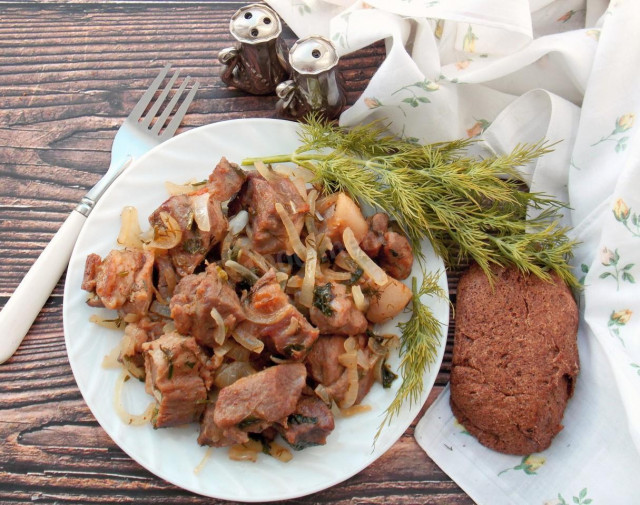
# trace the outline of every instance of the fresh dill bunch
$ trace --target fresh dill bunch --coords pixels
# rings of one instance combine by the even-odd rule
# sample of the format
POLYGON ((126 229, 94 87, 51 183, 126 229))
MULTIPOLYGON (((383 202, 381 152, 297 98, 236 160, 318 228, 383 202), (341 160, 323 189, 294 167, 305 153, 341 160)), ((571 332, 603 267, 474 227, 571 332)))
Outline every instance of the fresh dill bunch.
POLYGON ((410 319, 406 322, 397 324, 402 333, 399 355, 401 360, 399 368, 403 381, 395 397, 387 409, 385 416, 373 441, 377 439, 385 425, 388 425, 399 412, 404 402, 408 400, 410 404, 417 403, 424 390, 423 373, 436 361, 440 335, 443 325, 436 318, 428 306, 422 301, 423 297, 433 296, 445 298, 446 294, 437 284, 442 272, 432 272, 428 274, 424 272, 422 282, 419 287, 416 277, 412 277, 412 313, 410 319))
MULTIPOLYGON (((300 136, 301 146, 293 153, 260 159, 265 163, 294 162, 310 171, 327 192, 344 191, 357 200, 389 214, 403 229, 411 241, 415 254, 422 258, 420 242, 427 238, 436 252, 450 265, 473 259, 491 279, 492 267, 513 265, 523 272, 528 272, 548 280, 550 271, 555 271, 562 280, 573 287, 578 284, 568 263, 572 244, 566 237, 566 230, 558 228, 562 203, 544 194, 525 191, 518 168, 550 152, 552 145, 542 141, 528 145, 517 145, 511 153, 483 158, 469 156, 466 151, 473 141, 464 139, 421 146, 387 134, 384 124, 380 121, 347 129, 324 122, 312 115, 302 127, 300 136), (452 257, 446 244, 452 241, 458 246, 456 257, 452 257), (541 210, 535 219, 526 220, 527 210, 541 210)), ((243 164, 253 163, 254 159, 246 159, 243 164)))

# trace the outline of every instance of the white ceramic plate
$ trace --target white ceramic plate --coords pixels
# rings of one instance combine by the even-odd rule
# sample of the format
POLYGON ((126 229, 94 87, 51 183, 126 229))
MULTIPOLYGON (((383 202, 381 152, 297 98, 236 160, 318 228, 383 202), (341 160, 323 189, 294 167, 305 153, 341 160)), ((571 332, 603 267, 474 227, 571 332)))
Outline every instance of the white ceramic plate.
MULTIPOLYGON (((448 320, 448 302, 444 298, 426 300, 443 327, 436 361, 424 375, 424 393, 411 409, 407 403, 389 427, 385 427, 374 448, 373 440, 384 413, 400 385, 400 378, 387 390, 376 384, 363 402, 374 407, 370 412, 347 418, 336 419, 336 427, 325 445, 295 452, 292 462, 283 463, 262 454, 256 463, 230 461, 225 448, 216 449, 198 473, 193 472, 204 457, 206 449, 197 445, 198 425, 155 430, 149 425, 135 427, 123 424, 113 408, 114 386, 120 371, 101 367, 103 357, 117 345, 122 332, 102 328, 88 321, 93 313, 114 317, 109 311, 86 306, 87 293, 80 289, 86 255, 93 252, 104 256, 115 247, 120 224, 120 212, 125 205, 137 206, 143 230, 148 227, 146 217, 167 198, 164 181, 183 182, 194 178, 201 180, 208 176, 222 155, 237 163, 246 157, 289 153, 298 146, 297 123, 266 119, 242 119, 208 125, 189 131, 166 142, 149 152, 129 168, 112 186, 95 207, 78 239, 68 269, 64 297, 64 332, 70 363, 80 390, 99 423, 117 444, 137 462, 158 476, 176 485, 199 494, 222 499, 250 502, 281 500, 314 493, 347 479, 375 461, 403 434, 423 405, 434 382, 444 353, 448 320)), ((146 394, 142 383, 132 380, 125 384, 124 402, 130 413, 141 413, 152 398, 146 394)), ((440 286, 447 291, 444 265, 429 246, 425 245, 427 270, 441 272, 440 286)), ((397 371, 398 354, 391 357, 390 366, 397 371)), ((396 321, 381 331, 394 331, 396 321)), ((422 276, 416 265, 413 275, 422 276)))

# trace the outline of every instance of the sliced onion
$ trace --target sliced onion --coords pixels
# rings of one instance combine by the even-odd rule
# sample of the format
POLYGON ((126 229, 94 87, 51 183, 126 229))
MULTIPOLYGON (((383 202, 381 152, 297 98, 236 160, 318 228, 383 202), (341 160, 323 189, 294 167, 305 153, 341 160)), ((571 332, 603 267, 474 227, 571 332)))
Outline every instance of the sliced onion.
POLYGON ((369 305, 368 301, 365 297, 360 286, 356 284, 352 286, 352 295, 356 308, 363 313, 367 311, 369 305))
POLYGON ((243 445, 237 444, 229 447, 228 455, 231 460, 238 461, 249 461, 256 462, 260 451, 252 448, 248 448, 243 445))
POLYGON ((289 177, 289 179, 295 187, 300 195, 306 201, 308 197, 306 185, 305 181, 298 177, 289 177))
POLYGON ((314 392, 327 406, 331 406, 332 400, 331 396, 327 390, 326 386, 322 384, 318 384, 314 390, 314 392))
POLYGON ((343 417, 351 417, 351 416, 371 411, 372 409, 371 405, 354 405, 352 406, 341 410, 340 412, 343 417))
POLYGON ((377 285, 382 286, 386 285, 389 281, 387 273, 371 259, 360 247, 351 228, 345 227, 343 234, 343 240, 346 250, 354 261, 362 268, 363 272, 371 278, 377 285))
POLYGON ((260 254, 246 249, 241 250, 246 254, 255 265, 261 269, 263 273, 268 272, 273 266, 260 254))
POLYGON ((230 385, 234 383, 239 379, 256 373, 256 370, 247 362, 237 362, 230 362, 232 363, 223 364, 217 372, 213 383, 219 388, 222 388, 230 385))
POLYGON ((165 181, 165 187, 168 193, 173 196, 193 193, 203 186, 207 181, 197 182, 188 182, 184 184, 179 184, 173 183, 169 181, 165 181))
POLYGON ((89 321, 98 325, 104 328, 117 330, 121 330, 125 321, 122 318, 118 317, 111 319, 106 319, 101 317, 96 314, 92 314, 89 318, 89 321))
POLYGON ((338 356, 338 362, 346 368, 348 383, 347 391, 338 406, 342 409, 353 406, 357 398, 359 388, 358 379, 357 358, 357 354, 354 350, 338 356))
POLYGON ((132 206, 125 206, 121 214, 121 228, 117 240, 118 244, 131 248, 138 249, 142 249, 143 243, 140 237, 142 233, 139 223, 137 209, 132 206))
POLYGON ((171 249, 179 244, 182 239, 182 231, 177 221, 168 212, 160 212, 159 217, 163 224, 163 229, 155 228, 154 238, 152 242, 148 244, 148 247, 162 249, 171 249))
POLYGON ((307 259, 307 252, 301 240, 298 232, 294 224, 281 203, 277 202, 275 205, 275 209, 282 221, 287 233, 291 245, 295 253, 304 261, 307 259))
POLYGON ((315 283, 317 259, 317 253, 314 247, 311 245, 313 241, 309 241, 307 245, 306 254, 305 273, 300 293, 299 303, 304 306, 310 308, 313 302, 313 298, 315 283))
POLYGON ((208 447, 205 452, 204 455, 201 460, 196 466, 193 471, 195 475, 198 475, 204 467, 213 454, 214 447, 208 447))
POLYGON ((244 210, 239 211, 234 217, 230 219, 228 223, 229 228, 229 234, 236 235, 240 233, 246 226, 248 222, 249 215, 247 211, 243 209, 244 210))
POLYGON ((273 174, 271 169, 264 164, 263 162, 259 160, 254 162, 254 166, 259 174, 267 181, 270 182, 274 180, 275 178, 273 174))
POLYGON ((210 312, 211 317, 212 317, 216 324, 215 332, 213 337, 216 344, 221 345, 225 342, 226 330, 225 326, 224 321, 219 312, 214 306, 210 312))
POLYGON ((272 171, 287 177, 296 177, 302 179, 306 183, 310 183, 315 179, 315 175, 309 170, 300 166, 293 167, 281 164, 274 167, 272 171))
POLYGON ((274 312, 269 313, 265 313, 254 310, 256 309, 250 304, 244 305, 244 312, 248 321, 261 325, 271 325, 277 323, 289 314, 291 307, 290 303, 285 303, 282 307, 274 312))
POLYGON ((324 215, 324 214, 331 206, 335 204, 337 200, 340 193, 334 193, 318 199, 316 203, 316 211, 324 215))
POLYGON ((345 272, 338 272, 330 268, 321 266, 320 270, 323 278, 329 281, 348 281, 351 277, 351 273, 345 272))
POLYGON ((200 231, 207 232, 211 231, 211 226, 208 207, 209 205, 209 200, 210 196, 208 192, 202 192, 204 193, 190 196, 191 207, 192 207, 194 214, 194 219, 200 231))
POLYGON ((274 441, 269 442, 269 455, 282 462, 289 462, 293 457, 291 452, 286 448, 274 441))
POLYGON ((231 349, 234 344, 231 340, 226 340, 223 344, 216 346, 213 347, 213 351, 215 356, 224 357, 231 349))
POLYGON ((122 371, 115 383, 114 407, 116 412, 124 424, 138 426, 146 423, 150 421, 152 416, 155 405, 153 402, 149 404, 143 413, 138 415, 131 414, 127 412, 122 403, 122 398, 123 386, 129 376, 126 372, 122 371))
POLYGON ((117 346, 112 349, 107 355, 105 355, 101 364, 101 367, 105 369, 116 369, 121 367, 121 365, 118 361, 118 356, 119 358, 122 348, 122 341, 117 346))
POLYGON ((253 272, 247 268, 233 260, 227 260, 224 265, 227 268, 234 271, 254 284, 258 280, 258 276, 253 272))
POLYGON ((303 282, 303 278, 298 275, 293 275, 295 276, 291 276, 287 282, 287 288, 296 289, 298 289, 302 287, 303 282))
POLYGON ((230 333, 236 342, 242 346, 250 351, 258 354, 261 353, 264 348, 264 343, 260 340, 254 336, 245 331, 241 327, 237 327, 230 333))

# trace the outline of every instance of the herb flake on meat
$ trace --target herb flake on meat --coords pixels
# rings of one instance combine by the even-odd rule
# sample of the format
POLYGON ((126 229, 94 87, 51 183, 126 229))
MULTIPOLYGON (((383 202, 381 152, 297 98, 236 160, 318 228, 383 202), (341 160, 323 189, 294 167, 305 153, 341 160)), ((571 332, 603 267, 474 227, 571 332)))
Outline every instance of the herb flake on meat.
POLYGON ((305 416, 301 414, 291 414, 288 418, 288 424, 317 424, 318 420, 317 417, 313 417, 305 416))
POLYGON ((332 287, 331 283, 326 283, 326 284, 315 287, 314 292, 314 299, 313 304, 321 313, 327 317, 331 317, 334 313, 334 311, 331 306, 331 302, 334 298, 334 294, 332 292, 332 287))

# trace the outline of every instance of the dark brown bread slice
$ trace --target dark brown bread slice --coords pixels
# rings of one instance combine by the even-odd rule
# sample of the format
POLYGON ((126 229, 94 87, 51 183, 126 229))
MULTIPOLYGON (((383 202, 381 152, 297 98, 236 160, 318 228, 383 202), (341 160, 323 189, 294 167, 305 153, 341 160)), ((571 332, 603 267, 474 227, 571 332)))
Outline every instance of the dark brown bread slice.
POLYGON ((543 281, 533 276, 525 276, 515 269, 496 269, 493 290, 485 274, 474 264, 460 279, 457 293, 453 364, 451 374, 451 407, 458 421, 484 445, 499 452, 523 455, 541 451, 549 447, 553 438, 562 428, 561 422, 568 399, 572 396, 579 367, 577 344, 578 313, 576 304, 568 287, 555 277, 552 283, 543 281))

